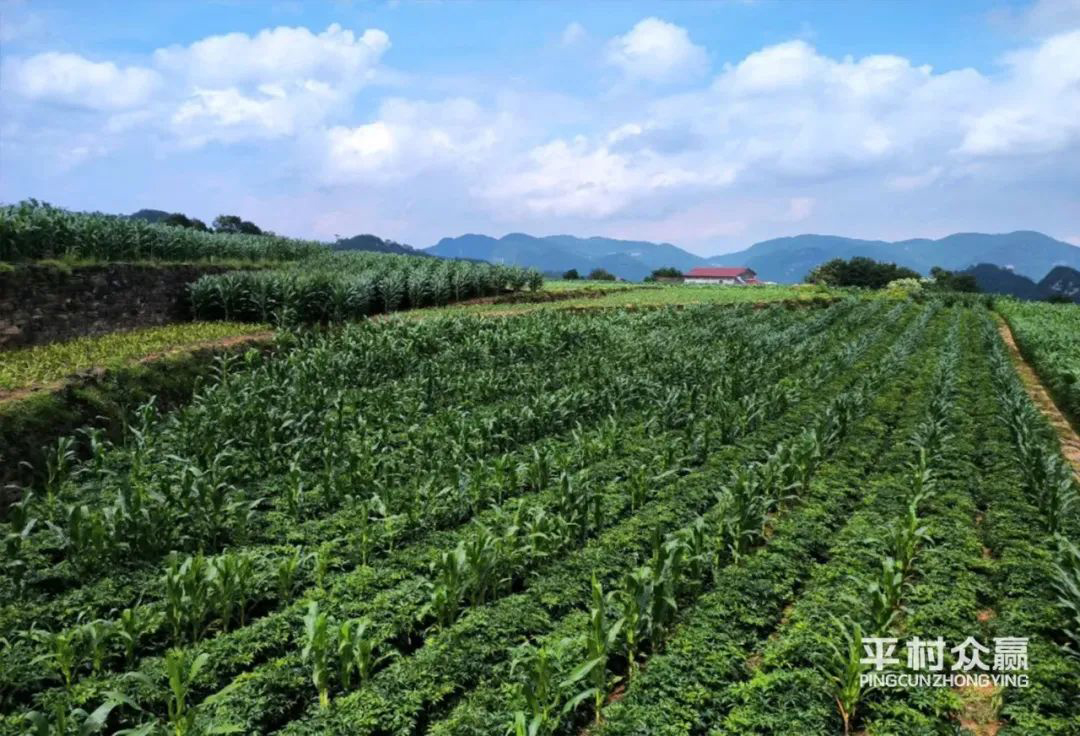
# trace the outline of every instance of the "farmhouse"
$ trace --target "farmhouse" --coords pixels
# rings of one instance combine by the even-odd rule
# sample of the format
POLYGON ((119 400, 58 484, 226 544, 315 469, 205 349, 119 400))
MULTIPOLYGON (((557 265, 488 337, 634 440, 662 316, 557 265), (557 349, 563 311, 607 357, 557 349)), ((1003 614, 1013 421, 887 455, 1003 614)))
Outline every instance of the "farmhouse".
POLYGON ((683 282, 695 284, 732 284, 743 285, 760 283, 756 277, 756 273, 751 269, 743 267, 698 267, 690 270, 684 277, 683 282))

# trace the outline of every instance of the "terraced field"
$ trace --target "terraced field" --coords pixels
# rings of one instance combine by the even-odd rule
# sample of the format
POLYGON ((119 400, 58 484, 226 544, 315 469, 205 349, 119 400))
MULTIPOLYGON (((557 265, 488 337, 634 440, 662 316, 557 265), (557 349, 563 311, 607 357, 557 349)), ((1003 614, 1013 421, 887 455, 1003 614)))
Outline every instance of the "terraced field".
POLYGON ((119 444, 97 437, 84 461, 62 440, 49 454, 38 484, 7 511, 0 615, 0 734, 39 733, 521 734, 954 734, 963 725, 974 733, 1067 734, 1080 733, 1080 658, 1080 575, 1076 488, 1057 451, 1056 437, 1022 390, 986 309, 958 304, 832 298, 801 308, 711 304, 646 310, 542 311, 494 321, 453 316, 361 322, 326 332, 296 332, 290 350, 222 372, 175 412, 139 411, 119 444), (859 636, 1029 638, 1029 686, 986 693, 947 688, 871 689, 856 686, 865 666, 859 636))

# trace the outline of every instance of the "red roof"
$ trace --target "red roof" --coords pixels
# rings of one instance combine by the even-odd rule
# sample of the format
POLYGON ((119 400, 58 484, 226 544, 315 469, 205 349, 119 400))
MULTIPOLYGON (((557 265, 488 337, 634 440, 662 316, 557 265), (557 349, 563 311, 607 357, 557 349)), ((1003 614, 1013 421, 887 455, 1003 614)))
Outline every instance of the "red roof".
POLYGON ((723 267, 719 268, 707 267, 697 267, 692 269, 686 275, 690 277, 721 278, 734 278, 745 275, 754 276, 754 272, 747 268, 743 267, 723 267))

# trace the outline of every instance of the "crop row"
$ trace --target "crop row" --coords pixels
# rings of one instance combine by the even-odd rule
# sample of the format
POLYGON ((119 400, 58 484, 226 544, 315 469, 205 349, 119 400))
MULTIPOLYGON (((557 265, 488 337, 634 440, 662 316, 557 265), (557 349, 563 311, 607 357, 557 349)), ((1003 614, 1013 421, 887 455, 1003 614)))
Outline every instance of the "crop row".
MULTIPOLYGON (((922 370, 920 358, 907 355, 920 331, 913 327, 892 359, 906 361, 908 377, 888 381, 889 361, 870 370, 863 378, 882 394, 867 397, 860 415, 871 409, 869 417, 852 425, 835 459, 828 459, 808 478, 802 490, 779 507, 769 504, 758 509, 747 547, 727 565, 718 569, 699 598, 684 596, 679 602, 692 604, 685 613, 679 612, 670 634, 653 642, 655 651, 641 674, 634 674, 633 661, 613 660, 610 675, 621 679, 624 689, 617 703, 606 709, 607 726, 622 734, 618 722, 638 733, 679 732, 687 714, 707 715, 707 687, 685 688, 687 678, 667 668, 674 650, 686 654, 687 664, 704 668, 721 660, 730 653, 737 620, 706 627, 707 641, 694 636, 684 617, 711 610, 719 600, 747 619, 760 626, 761 616, 786 586, 797 585, 799 566, 809 564, 811 553, 794 547, 790 535, 794 533, 800 543, 822 545, 830 534, 822 529, 840 519, 824 516, 826 509, 835 514, 841 509, 829 508, 831 504, 850 505, 855 491, 848 482, 837 484, 836 474, 849 482, 848 473, 870 472, 881 459, 876 453, 884 449, 889 427, 882 423, 882 403, 891 400, 890 411, 898 411, 912 378, 922 370), (640 692, 647 697, 672 698, 681 692, 688 699, 686 716, 670 703, 658 710, 632 703, 640 692), (762 565, 771 572, 767 578, 744 577, 762 571, 762 565), (830 492, 829 504, 823 504, 822 487, 830 492), (767 538, 760 537, 762 528, 770 530, 767 538)), ((431 730, 437 734, 489 732, 501 721, 506 724, 518 707, 529 724, 537 718, 527 694, 532 685, 526 675, 525 683, 493 685, 476 692, 444 722, 431 730)), ((576 654, 554 668, 553 681, 569 681, 584 640, 580 623, 569 623, 544 640, 561 655, 567 650, 576 654)), ((575 727, 564 719, 548 718, 543 733, 568 732, 575 727)), ((765 480, 762 492, 779 495, 789 492, 782 483, 765 480)), ((616 591, 616 599, 626 601, 626 588, 616 591)), ((767 480, 769 461, 759 468, 767 480)), ((929 355, 929 345, 920 352, 929 355)), ((621 627, 627 626, 625 613, 621 627)))
MULTIPOLYGON (((920 567, 924 540, 921 521, 937 480, 930 467, 941 448, 940 413, 949 409, 946 397, 951 360, 946 350, 915 380, 911 403, 902 404, 897 393, 886 399, 884 417, 899 414, 900 422, 890 433, 888 424, 870 423, 879 435, 866 450, 883 447, 883 453, 860 473, 848 478, 842 469, 837 480, 846 493, 856 495, 858 509, 830 520, 842 528, 822 538, 803 538, 801 543, 817 545, 792 555, 797 570, 780 578, 785 584, 769 594, 767 608, 746 612, 746 602, 718 593, 692 609, 682 633, 613 711, 607 729, 612 733, 637 733, 655 712, 667 714, 665 733, 834 733, 858 719, 863 694, 858 687, 860 636, 878 635, 896 626, 914 571, 920 567), (715 650, 717 655, 696 659, 695 650, 715 650), (800 581, 809 578, 806 589, 800 592, 800 581)), ((749 572, 761 576, 788 562, 767 557, 749 572)), ((771 578, 751 577, 764 584, 771 578)), ((934 347, 942 344, 940 331, 934 347)))

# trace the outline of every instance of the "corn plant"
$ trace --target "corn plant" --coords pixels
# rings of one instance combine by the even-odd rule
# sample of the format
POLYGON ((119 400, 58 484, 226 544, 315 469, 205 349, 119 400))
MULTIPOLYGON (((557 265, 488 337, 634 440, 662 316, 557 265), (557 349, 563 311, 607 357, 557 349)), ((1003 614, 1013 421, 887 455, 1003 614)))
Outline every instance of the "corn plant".
POLYGON ((500 583, 500 564, 503 560, 502 547, 498 538, 486 527, 478 525, 462 544, 467 574, 465 585, 469 592, 471 606, 476 607, 482 605, 490 595, 495 593, 500 583))
POLYGON ((337 650, 340 682, 343 688, 351 688, 353 676, 357 677, 357 685, 361 686, 367 682, 373 674, 375 667, 391 655, 378 655, 375 640, 370 629, 369 621, 361 620, 344 621, 339 627, 337 641, 337 650))
POLYGON ((605 595, 599 582, 594 574, 591 585, 592 604, 589 611, 589 621, 586 639, 586 661, 575 670, 567 680, 572 683, 584 679, 590 684, 589 688, 575 697, 571 702, 592 696, 596 723, 602 721, 602 708, 609 691, 610 684, 607 669, 608 658, 618 639, 623 620, 618 620, 613 623, 608 621, 607 612, 612 595, 605 595))
POLYGON ((165 616, 171 628, 174 642, 179 643, 185 634, 193 641, 198 641, 202 634, 205 620, 212 604, 212 595, 209 579, 209 568, 206 558, 201 554, 187 557, 181 563, 178 556, 174 554, 169 558, 169 565, 164 577, 165 589, 165 616))
POLYGON ((696 586, 704 583, 711 574, 714 564, 714 557, 708 527, 704 517, 699 516, 689 525, 675 532, 673 537, 682 546, 687 577, 690 584, 696 586))
POLYGON ((442 553, 437 561, 432 563, 430 569, 432 580, 428 583, 429 593, 429 600, 421 612, 421 616, 434 615, 438 626, 444 629, 448 628, 456 621, 468 585, 469 569, 464 544, 459 544, 454 550, 442 553))
POLYGON ((621 621, 620 631, 623 637, 623 644, 628 664, 628 678, 632 678, 638 667, 637 658, 648 638, 651 627, 650 617, 652 606, 653 591, 655 586, 651 568, 644 566, 629 571, 623 579, 621 587, 615 595, 620 607, 621 621))
POLYGON ((46 469, 45 488, 47 496, 51 501, 58 497, 62 485, 68 478, 76 460, 75 441, 71 436, 62 436, 57 441, 55 446, 46 455, 46 469))
POLYGON ((1057 604, 1064 614, 1065 620, 1061 630, 1066 641, 1062 646, 1065 652, 1080 663, 1080 549, 1060 534, 1057 538, 1057 549, 1053 585, 1058 597, 1057 604))
POLYGON ((862 628, 856 623, 851 630, 841 622, 836 621, 836 629, 843 643, 842 647, 831 640, 827 641, 829 650, 824 657, 818 657, 815 666, 829 681, 831 692, 842 720, 845 736, 849 735, 855 721, 858 707, 865 692, 860 678, 869 666, 862 663, 862 653, 861 648, 862 628))
POLYGON ((211 560, 207 569, 207 581, 209 592, 210 604, 217 612, 223 631, 228 631, 235 613, 240 627, 244 626, 246 602, 253 575, 253 565, 250 556, 234 552, 227 552, 211 560))
POLYGON ((904 578, 904 571, 900 562, 891 556, 883 556, 877 576, 867 586, 867 593, 871 601, 871 615, 872 630, 876 633, 882 633, 888 630, 900 613, 902 596, 908 586, 904 578))
POLYGON ((329 693, 331 672, 330 660, 331 652, 331 642, 327 615, 319 610, 318 602, 311 602, 303 619, 305 642, 301 657, 312 666, 312 680, 318 692, 320 707, 325 708, 329 707, 330 701, 329 693))
POLYGON ((121 612, 115 634, 124 647, 125 661, 129 667, 134 663, 136 650, 140 641, 155 630, 162 616, 141 606, 137 606, 133 608, 126 608, 121 612))
POLYGON ((39 711, 31 711, 25 714, 24 718, 27 724, 26 736, 88 736, 103 732, 110 714, 119 703, 109 700, 90 713, 81 708, 68 709, 67 703, 56 702, 48 715, 39 711))
POLYGON ((737 561, 755 544, 763 538, 764 528, 775 501, 768 496, 755 467, 738 469, 729 483, 724 486, 717 499, 722 509, 722 517, 720 523, 720 540, 724 548, 731 558, 737 561))
POLYGON ((526 702, 526 710, 515 711, 511 731, 515 736, 546 736, 555 732, 560 719, 561 693, 558 684, 554 650, 546 646, 535 647, 527 646, 516 653, 511 668, 511 676, 518 676, 518 694, 526 702))
POLYGON ((894 524, 888 544, 903 577, 907 578, 911 573, 916 555, 920 546, 931 541, 925 526, 921 525, 918 516, 918 505, 922 499, 919 495, 909 500, 904 517, 901 522, 894 524))
POLYGON ((168 717, 174 736, 185 736, 194 732, 196 709, 190 705, 188 701, 191 694, 192 683, 206 664, 208 657, 206 653, 200 654, 189 662, 187 654, 181 649, 175 647, 166 653, 165 664, 170 693, 167 703, 168 717))
POLYGON ((294 592, 297 574, 301 565, 306 558, 302 554, 301 548, 293 546, 288 554, 284 555, 275 568, 275 578, 277 597, 284 601, 290 601, 294 592))
POLYGON ((325 589, 325 580, 329 571, 330 557, 330 544, 323 544, 313 555, 313 572, 316 585, 320 591, 325 589))
POLYGON ((1078 497, 1072 471, 1068 464, 1057 453, 1047 453, 1043 460, 1044 469, 1041 481, 1036 493, 1036 500, 1046 531, 1051 534, 1057 534, 1062 531, 1062 527, 1078 497))
POLYGON ((82 639, 83 631, 80 627, 54 633, 44 632, 34 632, 34 636, 47 652, 33 659, 34 664, 47 663, 61 679, 65 688, 70 691, 72 687, 74 674, 80 663, 83 644, 82 639))
POLYGON ((115 635, 115 628, 112 622, 100 619, 88 622, 82 625, 83 639, 90 654, 92 674, 96 675, 100 673, 108 654, 109 646, 115 635))
POLYGON ((28 568, 27 562, 22 557, 25 545, 37 523, 37 519, 30 516, 30 509, 33 502, 33 492, 26 492, 20 501, 11 504, 8 509, 8 526, 10 530, 5 533, 3 547, 5 555, 3 569, 12 581, 17 591, 22 589, 23 584, 28 568))

